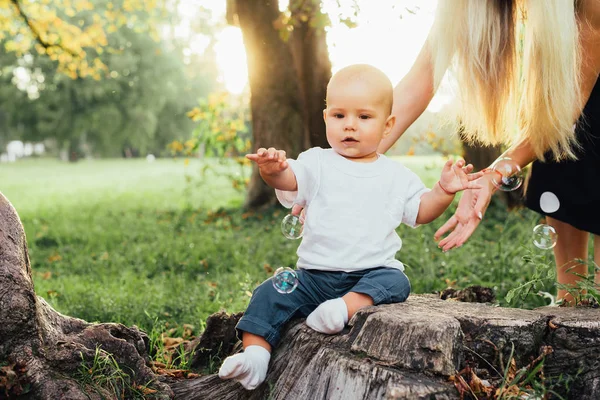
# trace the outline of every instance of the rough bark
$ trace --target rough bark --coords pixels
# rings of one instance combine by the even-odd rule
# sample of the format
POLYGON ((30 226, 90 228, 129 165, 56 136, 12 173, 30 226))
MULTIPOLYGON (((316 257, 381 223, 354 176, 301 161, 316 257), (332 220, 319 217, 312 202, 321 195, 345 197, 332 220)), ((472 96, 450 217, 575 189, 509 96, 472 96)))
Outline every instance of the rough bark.
POLYGON ((98 347, 103 358, 111 354, 127 378, 129 384, 119 386, 118 390, 126 399, 132 389, 144 391, 143 385, 147 387, 148 398, 166 399, 172 397, 172 392, 168 386, 160 382, 148 366, 148 337, 135 327, 129 328, 119 324, 90 324, 82 320, 65 316, 57 312, 41 298, 35 295, 25 235, 17 213, 8 200, 0 193, 0 364, 3 368, 0 375, 0 398, 10 398, 22 394, 24 398, 47 399, 86 399, 117 398, 107 385, 86 385, 86 380, 82 375, 82 365, 92 366, 98 347))
POLYGON ((186 349, 186 353, 191 354, 190 363, 190 367, 196 370, 202 370, 209 367, 212 360, 222 360, 224 355, 232 354, 240 348, 235 347, 238 343, 235 327, 243 313, 229 315, 222 311, 209 316, 207 320, 205 329, 202 335, 190 342, 186 349))
MULTIPOLYGON (((247 55, 251 101, 252 128, 255 148, 266 147, 273 147, 286 150, 289 157, 295 158, 302 149, 304 130, 302 104, 297 76, 291 51, 289 45, 280 38, 278 29, 274 25, 280 14, 277 1, 251 0, 236 0, 235 9, 242 33, 247 55)), ((250 179, 245 206, 249 208, 256 208, 275 204, 275 192, 264 183, 255 165, 250 179)))
POLYGON ((326 148, 330 147, 327 141, 323 116, 323 109, 325 108, 326 90, 331 74, 332 65, 329 56, 324 27, 314 22, 321 19, 321 0, 313 0, 311 1, 294 1, 290 3, 291 13, 291 19, 294 23, 294 28, 290 40, 295 65, 298 75, 301 96, 303 104, 304 134, 303 148, 318 147, 326 148))
POLYGON ((547 385, 562 374, 569 379, 569 393, 565 392, 566 382, 557 382, 555 389, 570 399, 585 400, 597 399, 600 392, 600 312, 595 309, 549 307, 531 310, 501 308, 488 305, 439 299, 430 295, 410 296, 406 303, 366 308, 358 312, 339 335, 328 336, 314 332, 300 320, 292 321, 286 328, 280 346, 274 351, 266 381, 254 391, 247 391, 235 382, 221 380, 213 374, 196 379, 171 383, 177 397, 191 400, 206 398, 207 394, 216 399, 400 399, 460 399, 459 392, 448 378, 468 366, 482 378, 490 382, 498 381, 503 370, 500 361, 508 363, 513 346, 515 363, 518 368, 526 366, 550 346, 554 350, 544 359, 544 372, 547 385))
MULTIPOLYGON (((296 157, 301 151, 314 146, 329 147, 326 138, 322 111, 325 103, 326 86, 332 73, 324 28, 311 22, 320 12, 320 1, 290 2, 293 24, 293 32, 289 41, 283 40, 280 34, 281 25, 278 1, 248 0, 227 0, 227 20, 229 24, 239 25, 242 31, 248 59, 249 79, 251 95, 251 107, 254 147, 273 147, 286 150, 289 157, 296 157)), ((264 184, 255 167, 250 179, 245 207, 256 209, 275 203, 274 192, 264 184)))

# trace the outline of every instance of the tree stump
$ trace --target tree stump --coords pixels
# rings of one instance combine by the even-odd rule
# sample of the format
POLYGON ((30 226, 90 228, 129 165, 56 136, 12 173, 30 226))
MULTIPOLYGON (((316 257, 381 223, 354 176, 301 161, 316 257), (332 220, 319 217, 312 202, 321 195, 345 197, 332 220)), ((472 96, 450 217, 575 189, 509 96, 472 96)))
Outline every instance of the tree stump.
POLYGON ((82 400, 115 398, 115 391, 122 398, 132 398, 136 392, 149 398, 164 399, 172 398, 173 394, 169 386, 161 382, 148 366, 148 336, 135 327, 129 328, 119 324, 91 324, 79 319, 64 316, 56 311, 34 292, 25 234, 17 213, 8 200, 0 193, 0 398, 11 398, 21 395, 26 398, 55 400, 59 399, 82 400), (110 376, 115 377, 112 382, 103 379, 110 376))
POLYGON ((483 399, 486 389, 491 398, 506 371, 509 377, 525 366, 528 372, 542 361, 547 387, 555 380, 553 390, 571 399, 584 400, 598 399, 600 395, 600 313, 597 309, 545 307, 533 310, 503 308, 484 304, 442 300, 433 295, 412 295, 406 303, 365 308, 358 312, 340 334, 331 336, 318 333, 307 327, 302 319, 293 321, 286 327, 280 346, 274 350, 266 381, 254 391, 247 391, 238 383, 220 380, 216 374, 170 384, 178 398, 190 400, 209 398, 226 400, 249 399, 448 399, 459 399, 463 391, 467 399, 471 388, 462 381, 475 378, 482 386, 478 398, 483 399))

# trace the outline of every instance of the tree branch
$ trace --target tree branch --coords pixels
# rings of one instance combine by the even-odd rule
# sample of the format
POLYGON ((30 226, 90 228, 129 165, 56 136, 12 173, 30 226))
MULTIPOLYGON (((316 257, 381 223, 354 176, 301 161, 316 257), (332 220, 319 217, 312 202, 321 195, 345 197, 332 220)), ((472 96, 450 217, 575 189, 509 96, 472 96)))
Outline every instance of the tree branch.
POLYGON ((22 8, 18 0, 11 0, 11 3, 15 5, 19 14, 27 25, 32 33, 37 42, 46 49, 57 47, 67 52, 76 58, 81 56, 72 50, 62 45, 58 44, 52 44, 47 42, 42 38, 40 33, 22 8))

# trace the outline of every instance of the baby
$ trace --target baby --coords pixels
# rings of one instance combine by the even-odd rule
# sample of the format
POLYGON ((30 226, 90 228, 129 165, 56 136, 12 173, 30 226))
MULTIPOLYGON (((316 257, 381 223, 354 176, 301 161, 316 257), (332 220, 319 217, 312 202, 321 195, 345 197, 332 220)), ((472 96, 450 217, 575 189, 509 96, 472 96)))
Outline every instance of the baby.
POLYGON ((288 208, 295 204, 304 206, 306 213, 303 238, 298 250, 297 272, 299 284, 296 290, 288 294, 280 294, 268 279, 256 288, 246 311, 236 327, 242 338, 244 352, 228 357, 220 368, 219 375, 222 379, 236 379, 247 389, 254 389, 265 380, 272 349, 278 344, 282 326, 293 317, 307 317, 306 324, 316 331, 326 334, 337 334, 359 309, 373 305, 404 302, 410 293, 410 284, 401 262, 394 257, 403 244, 395 230, 402 222, 412 227, 431 222, 442 214, 451 203, 457 191, 479 187, 473 183, 482 173, 469 174, 474 168, 460 160, 455 163, 448 161, 443 167, 440 179, 431 190, 426 188, 418 176, 407 168, 376 152, 380 142, 392 129, 395 119, 391 114, 393 86, 385 74, 372 66, 360 64, 343 68, 332 77, 327 88, 326 108, 324 112, 327 140, 332 149, 312 148, 300 154, 297 160, 287 159, 283 150, 261 148, 246 157, 256 162, 264 182, 276 189, 278 200, 288 208))

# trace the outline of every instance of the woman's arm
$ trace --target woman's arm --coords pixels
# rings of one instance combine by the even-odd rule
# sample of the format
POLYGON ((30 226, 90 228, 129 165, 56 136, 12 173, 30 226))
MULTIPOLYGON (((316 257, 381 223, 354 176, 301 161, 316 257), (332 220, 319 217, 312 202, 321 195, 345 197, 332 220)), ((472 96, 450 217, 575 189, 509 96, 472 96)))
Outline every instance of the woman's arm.
MULTIPOLYGON (((436 240, 446 233, 451 232, 437 244, 445 251, 461 246, 471 235, 478 225, 496 189, 491 183, 491 175, 487 174, 478 180, 482 188, 465 191, 460 201, 456 212, 435 234, 436 240)), ((579 39, 582 53, 580 91, 583 105, 587 102, 600 73, 600 0, 586 0, 581 2, 578 12, 578 17, 580 29, 579 39)), ((502 157, 511 157, 519 166, 523 167, 535 160, 535 155, 528 142, 524 141, 513 146, 503 153, 502 157)), ((581 110, 574 110, 573 120, 576 121, 579 117, 581 110)))
POLYGON ((413 122, 424 112, 431 100, 434 94, 433 79, 433 71, 429 46, 427 41, 426 41, 413 65, 409 71, 396 86, 394 89, 394 94, 392 114, 396 117, 396 122, 392 130, 381 142, 378 148, 378 153, 384 154, 400 137, 413 122))

